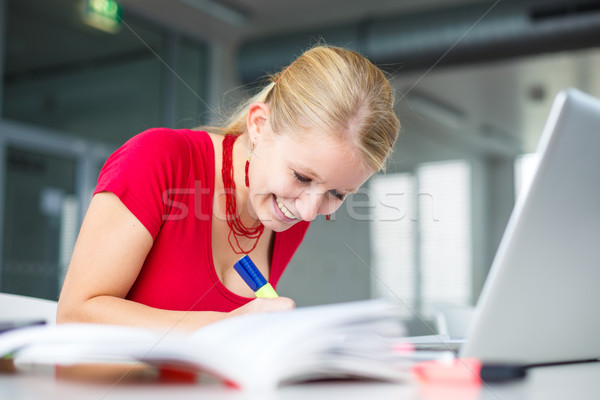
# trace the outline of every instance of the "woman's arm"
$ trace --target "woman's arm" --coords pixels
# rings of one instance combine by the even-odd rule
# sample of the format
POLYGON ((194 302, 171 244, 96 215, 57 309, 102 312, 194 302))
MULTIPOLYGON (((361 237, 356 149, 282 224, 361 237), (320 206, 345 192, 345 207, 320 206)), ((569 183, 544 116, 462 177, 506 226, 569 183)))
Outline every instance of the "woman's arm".
POLYGON ((153 308, 124 299, 138 276, 145 259, 153 244, 152 235, 113 193, 103 192, 94 196, 84 219, 65 280, 58 303, 57 322, 89 322, 139 326, 157 328, 173 328, 191 330, 229 316, 250 312, 263 312, 285 310, 295 307, 293 302, 290 298, 268 299, 257 299, 229 313, 214 312, 182 311, 170 311, 153 308))

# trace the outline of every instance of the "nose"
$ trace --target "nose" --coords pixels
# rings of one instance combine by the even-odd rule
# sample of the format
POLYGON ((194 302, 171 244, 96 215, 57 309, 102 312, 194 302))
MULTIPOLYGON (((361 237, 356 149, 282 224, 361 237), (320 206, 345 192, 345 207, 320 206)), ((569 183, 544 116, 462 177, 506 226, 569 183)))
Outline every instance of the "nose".
POLYGON ((309 221, 314 220, 317 215, 323 201, 325 193, 320 193, 315 188, 306 191, 296 199, 296 208, 298 211, 302 220, 309 221))

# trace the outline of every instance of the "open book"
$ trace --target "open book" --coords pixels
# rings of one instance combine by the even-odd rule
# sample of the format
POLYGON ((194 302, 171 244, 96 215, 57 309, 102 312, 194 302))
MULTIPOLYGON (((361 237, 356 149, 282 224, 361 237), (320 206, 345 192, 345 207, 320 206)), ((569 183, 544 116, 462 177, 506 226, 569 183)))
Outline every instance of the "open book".
POLYGON ((271 389, 283 384, 326 378, 360 378, 399 381, 409 378, 409 362, 393 349, 396 339, 403 334, 403 327, 399 320, 397 304, 381 300, 362 301, 301 308, 285 312, 247 315, 226 319, 204 327, 191 334, 186 334, 173 330, 165 333, 146 329, 108 325, 86 324, 70 324, 24 328, 9 332, 0 335, 0 355, 13 354, 15 363, 65 365, 88 363, 140 362, 153 365, 165 365, 210 374, 244 389, 271 389))

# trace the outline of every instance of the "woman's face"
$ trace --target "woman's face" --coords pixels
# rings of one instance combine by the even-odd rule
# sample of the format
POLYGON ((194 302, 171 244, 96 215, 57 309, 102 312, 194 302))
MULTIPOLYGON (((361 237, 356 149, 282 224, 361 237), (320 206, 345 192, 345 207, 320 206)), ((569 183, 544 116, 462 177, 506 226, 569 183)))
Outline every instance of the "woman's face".
POLYGON ((339 208, 348 194, 355 192, 373 173, 365 169, 350 140, 339 139, 317 129, 310 129, 299 132, 277 134, 273 132, 267 113, 257 135, 249 135, 255 146, 249 169, 249 200, 250 210, 267 228, 277 232, 285 230, 301 220, 310 221, 320 214, 331 214, 339 208))

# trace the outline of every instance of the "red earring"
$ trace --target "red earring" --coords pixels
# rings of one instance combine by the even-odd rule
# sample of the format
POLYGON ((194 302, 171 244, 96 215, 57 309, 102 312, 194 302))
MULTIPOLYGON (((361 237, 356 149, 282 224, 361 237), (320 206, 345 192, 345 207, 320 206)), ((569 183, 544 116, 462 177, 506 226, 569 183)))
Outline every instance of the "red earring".
POLYGON ((245 165, 245 183, 246 187, 249 187, 249 177, 248 175, 250 162, 251 158, 254 148, 254 143, 253 145, 245 165))
POLYGON ((326 216, 326 220, 329 221, 331 220, 331 214, 327 214, 326 216))
POLYGON ((249 187, 249 179, 248 175, 250 160, 250 156, 246 162, 245 167, 245 183, 246 187, 249 187))

